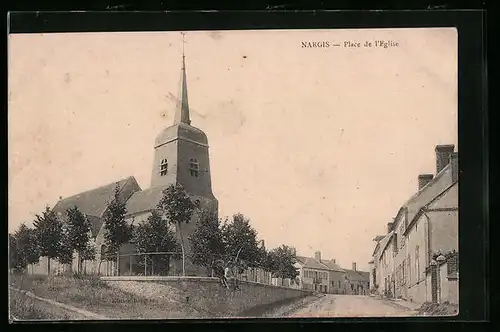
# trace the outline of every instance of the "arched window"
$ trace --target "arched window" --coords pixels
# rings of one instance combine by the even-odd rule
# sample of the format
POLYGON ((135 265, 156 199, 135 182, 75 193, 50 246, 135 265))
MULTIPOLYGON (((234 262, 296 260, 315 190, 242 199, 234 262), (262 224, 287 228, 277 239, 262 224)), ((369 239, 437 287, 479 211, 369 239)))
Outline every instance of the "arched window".
POLYGON ((198 177, 199 175, 199 164, 196 158, 190 158, 190 175, 193 176, 198 177))
POLYGON ((167 159, 162 159, 162 160, 160 164, 160 176, 164 176, 167 175, 168 166, 168 162, 167 159))

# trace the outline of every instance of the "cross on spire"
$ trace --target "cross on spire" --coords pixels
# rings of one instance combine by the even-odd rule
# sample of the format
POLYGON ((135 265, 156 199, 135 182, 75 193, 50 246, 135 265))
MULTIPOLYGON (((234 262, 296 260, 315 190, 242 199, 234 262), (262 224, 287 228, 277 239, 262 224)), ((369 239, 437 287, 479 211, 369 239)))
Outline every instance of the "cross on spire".
POLYGON ((185 32, 181 32, 182 38, 182 55, 183 59, 185 56, 184 52, 185 38, 184 38, 186 33, 185 32))

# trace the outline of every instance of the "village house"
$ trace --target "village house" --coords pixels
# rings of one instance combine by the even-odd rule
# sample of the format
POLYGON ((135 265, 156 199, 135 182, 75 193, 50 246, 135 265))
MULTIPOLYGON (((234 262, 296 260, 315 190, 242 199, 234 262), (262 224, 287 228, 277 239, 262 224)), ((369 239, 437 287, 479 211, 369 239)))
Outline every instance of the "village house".
POLYGON ((342 268, 337 264, 335 259, 328 260, 322 259, 320 251, 316 251, 314 257, 297 256, 295 265, 299 272, 298 283, 298 288, 333 294, 367 294, 369 287, 369 273, 356 270, 356 263, 353 263, 353 270, 347 270, 342 268))
MULTIPOLYGON (((133 176, 59 200, 52 209, 63 222, 67 219, 66 210, 75 206, 92 222, 92 236, 91 244, 96 247, 97 256, 95 260, 84 263, 84 272, 108 275, 113 273, 115 262, 105 262, 101 260, 102 254, 105 250, 104 243, 105 231, 103 217, 108 203, 112 198, 117 185, 119 189, 119 201, 125 202, 127 211, 125 218, 128 224, 134 225, 145 221, 162 198, 164 190, 169 186, 175 184, 181 184, 195 204, 200 208, 218 212, 218 202, 212 191, 208 141, 205 132, 191 125, 187 88, 185 58, 183 53, 181 71, 180 88, 173 125, 162 130, 155 139, 151 183, 149 188, 142 190, 133 176)), ((120 250, 118 273, 122 275, 143 273, 144 270, 138 268, 138 257, 133 243, 126 243, 120 250)), ((193 232, 196 226, 197 213, 195 213, 190 223, 182 225, 182 237, 187 244, 189 235, 193 232)), ((75 257, 74 266, 58 264, 55 260, 51 260, 51 273, 61 273, 71 271, 74 267, 79 257, 75 257)), ((29 267, 30 273, 47 274, 47 257, 42 257, 39 264, 29 267)), ((193 264, 187 258, 186 263, 186 275, 198 275, 207 273, 193 264)), ((179 273, 182 265, 180 257, 176 256, 171 259, 171 267, 170 272, 174 274, 179 273)), ((180 240, 181 232, 173 226, 178 240, 180 240)), ((190 247, 186 245, 186 257, 189 257, 190 247)))
POLYGON ((374 291, 384 295, 421 303, 428 301, 447 301, 458 304, 458 153, 454 151, 454 145, 439 145, 435 147, 436 157, 436 175, 430 174, 423 174, 418 176, 418 190, 398 211, 395 218, 388 224, 387 235, 375 237, 376 246, 373 255, 371 263, 370 277, 373 281, 372 287, 374 291))
POLYGON ((369 291, 369 278, 370 280, 369 272, 359 271, 357 269, 357 265, 353 261, 351 270, 347 269, 344 269, 345 273, 344 278, 345 278, 344 285, 344 294, 359 295, 368 295, 369 291))

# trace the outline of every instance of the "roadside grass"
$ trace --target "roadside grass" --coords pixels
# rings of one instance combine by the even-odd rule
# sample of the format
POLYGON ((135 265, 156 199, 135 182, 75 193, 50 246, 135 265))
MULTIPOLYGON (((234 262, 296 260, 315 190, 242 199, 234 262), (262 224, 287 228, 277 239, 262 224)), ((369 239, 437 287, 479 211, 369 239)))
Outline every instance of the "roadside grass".
POLYGON ((14 321, 19 320, 68 320, 75 319, 75 317, 58 308, 52 308, 41 302, 31 298, 17 291, 10 291, 9 303, 10 309, 10 319, 14 321))
POLYGON ((432 316, 453 316, 458 315, 459 310, 458 305, 452 304, 447 301, 439 304, 437 303, 426 302, 422 304, 422 305, 417 311, 417 315, 432 316))
MULTIPOLYGON (((9 283, 12 287, 28 291, 40 297, 49 299, 70 305, 102 315, 112 319, 153 319, 176 318, 185 318, 187 309, 185 305, 180 304, 174 307, 172 303, 168 303, 159 298, 148 298, 140 297, 135 295, 110 286, 96 276, 47 276, 25 275, 11 275, 9 283)), ((44 317, 41 313, 39 317, 44 317)), ((190 312, 190 317, 193 313, 194 312, 190 312)))

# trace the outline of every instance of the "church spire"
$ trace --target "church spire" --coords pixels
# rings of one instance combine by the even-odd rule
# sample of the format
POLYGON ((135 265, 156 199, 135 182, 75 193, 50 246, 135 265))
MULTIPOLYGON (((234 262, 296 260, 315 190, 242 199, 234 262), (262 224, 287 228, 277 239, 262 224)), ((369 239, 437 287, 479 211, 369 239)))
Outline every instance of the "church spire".
POLYGON ((185 123, 189 125, 191 121, 190 120, 189 109, 187 88, 186 71, 185 64, 184 43, 184 33, 182 33, 183 40, 182 41, 182 63, 181 74, 180 85, 177 104, 175 116, 174 120, 174 124, 185 123))

